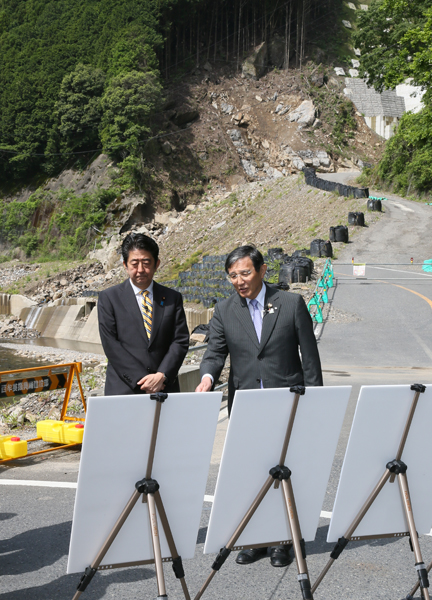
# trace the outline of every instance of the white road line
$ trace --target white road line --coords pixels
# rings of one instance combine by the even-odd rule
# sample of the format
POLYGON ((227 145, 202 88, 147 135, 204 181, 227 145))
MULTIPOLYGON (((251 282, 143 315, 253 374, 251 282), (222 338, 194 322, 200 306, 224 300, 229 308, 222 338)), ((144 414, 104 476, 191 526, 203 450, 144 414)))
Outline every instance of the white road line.
POLYGON ((366 266, 370 269, 373 269, 390 271, 402 273, 410 274, 417 277, 419 275, 431 278, 432 276, 425 273, 421 273, 410 271, 402 270, 398 270, 385 267, 380 267, 369 265, 368 266, 366 262, 366 266))
POLYGON ((77 483, 71 482, 42 481, 32 480, 28 480, 0 479, 0 485, 7 485, 14 486, 12 485, 20 486, 41 487, 62 488, 66 488, 77 489, 77 483))
MULTIPOLYGON (((40 481, 36 480, 24 480, 4 479, 0 479, 0 485, 17 486, 42 487, 61 488, 77 489, 77 483, 71 482, 40 481)), ((214 495, 204 495, 204 502, 214 503, 214 495)), ((330 519, 333 513, 326 511, 321 511, 320 515, 322 518, 326 518, 330 519)), ((432 535, 432 533, 428 535, 432 535)))

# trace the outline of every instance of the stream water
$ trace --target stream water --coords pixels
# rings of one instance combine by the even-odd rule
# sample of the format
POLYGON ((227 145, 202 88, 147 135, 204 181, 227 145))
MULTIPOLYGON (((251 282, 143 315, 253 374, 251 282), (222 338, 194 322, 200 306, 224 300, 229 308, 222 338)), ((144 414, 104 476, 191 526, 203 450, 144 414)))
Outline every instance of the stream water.
MULTIPOLYGON (((0 342, 11 343, 16 344, 18 349, 20 345, 41 346, 70 350, 78 352, 88 352, 101 355, 101 360, 103 357, 102 345, 83 342, 79 342, 68 340, 62 340, 51 338, 21 339, 6 339, 0 338, 0 342)), ((4 371, 35 366, 34 358, 29 358, 21 356, 17 356, 12 349, 5 348, 0 345, 0 371, 4 371)), ((52 364, 52 359, 44 361, 42 355, 41 360, 37 361, 37 365, 52 364)))

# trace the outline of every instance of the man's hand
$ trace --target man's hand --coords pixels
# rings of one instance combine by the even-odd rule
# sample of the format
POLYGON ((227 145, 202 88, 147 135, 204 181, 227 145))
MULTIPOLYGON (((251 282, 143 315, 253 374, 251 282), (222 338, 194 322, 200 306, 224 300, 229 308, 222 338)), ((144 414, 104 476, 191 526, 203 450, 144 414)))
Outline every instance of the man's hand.
POLYGON ((148 375, 139 380, 136 384, 140 386, 140 389, 149 394, 158 392, 163 390, 165 386, 164 383, 165 376, 164 373, 159 372, 157 373, 148 375))
POLYGON ((205 376, 197 387, 195 391, 196 392, 206 392, 211 391, 212 385, 213 385, 210 377, 205 376))

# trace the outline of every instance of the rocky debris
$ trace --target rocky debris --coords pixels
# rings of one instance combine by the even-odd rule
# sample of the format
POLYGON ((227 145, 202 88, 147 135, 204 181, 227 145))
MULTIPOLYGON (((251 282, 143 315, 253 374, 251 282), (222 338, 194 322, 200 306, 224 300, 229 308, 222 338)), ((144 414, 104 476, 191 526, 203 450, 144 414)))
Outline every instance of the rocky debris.
POLYGON ((10 286, 22 278, 39 269, 39 265, 20 264, 16 266, 4 268, 0 268, 0 288, 6 288, 10 286))
POLYGON ((40 336, 40 332, 36 330, 32 329, 26 327, 25 323, 15 316, 10 316, 0 315, 0 338, 8 338, 21 339, 36 338, 40 336))
POLYGON ((264 75, 267 67, 267 46, 266 42, 263 42, 253 50, 252 54, 246 58, 242 65, 242 73, 245 77, 257 80, 264 75))
POLYGON ((234 108, 234 106, 226 103, 224 102, 222 102, 220 108, 222 113, 228 114, 229 115, 233 112, 234 108))
POLYGON ((98 262, 88 264, 83 264, 74 269, 69 270, 47 279, 39 284, 30 286, 24 290, 25 295, 40 305, 42 304, 50 306, 61 304, 67 298, 83 297, 87 291, 98 289, 106 280, 106 276, 103 272, 102 264, 98 262))
POLYGON ((304 100, 295 110, 290 113, 287 118, 291 122, 296 122, 300 125, 307 126, 312 125, 315 119, 315 108, 313 102, 310 100, 304 100))

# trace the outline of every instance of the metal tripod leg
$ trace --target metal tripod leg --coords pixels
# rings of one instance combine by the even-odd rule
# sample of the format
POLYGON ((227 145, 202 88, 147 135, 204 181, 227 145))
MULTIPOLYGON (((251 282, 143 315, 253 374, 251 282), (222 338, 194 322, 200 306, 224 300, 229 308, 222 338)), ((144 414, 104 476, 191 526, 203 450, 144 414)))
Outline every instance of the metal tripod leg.
POLYGON ((424 564, 420 548, 412 510, 411 502, 406 474, 406 472, 397 474, 402 500, 403 506, 410 534, 411 541, 416 563, 415 564, 419 580, 419 586, 421 587, 422 597, 426 600, 430 598, 428 589, 429 583, 426 568, 424 564))
POLYGON ((173 561, 173 569, 176 576, 180 581, 183 591, 186 600, 190 600, 190 597, 184 576, 184 572, 181 559, 178 553, 172 534, 161 497, 159 491, 155 495, 155 501, 159 514, 173 561))
POLYGON ((165 598, 167 597, 164 577, 162 559, 160 544, 159 530, 157 520, 156 504, 154 494, 147 494, 147 502, 149 514, 150 526, 152 541, 154 556, 158 590, 158 598, 165 598))
POLYGON ((78 586, 77 591, 72 600, 77 600, 83 591, 84 591, 96 572, 99 565, 103 559, 132 510, 140 497, 140 493, 136 490, 135 490, 127 504, 104 543, 102 547, 90 567, 87 568, 78 586))
POLYGON ((312 594, 314 593, 319 585, 334 562, 339 556, 348 543, 352 535, 369 509, 372 504, 391 475, 391 471, 387 468, 386 470, 375 488, 370 495, 344 535, 338 541, 330 556, 332 556, 312 587, 312 594))
POLYGON ((254 500, 237 528, 227 544, 218 554, 212 566, 212 571, 202 587, 196 595, 194 600, 199 600, 205 591, 218 570, 219 570, 231 552, 236 542, 254 514, 265 496, 272 485, 274 478, 270 475, 254 500))
POLYGON ((302 538, 291 480, 285 478, 282 482, 282 486, 288 519, 291 532, 294 551, 297 565, 298 575, 298 579, 304 600, 313 600, 313 596, 311 590, 311 586, 306 562, 301 545, 301 540, 302 538))
MULTIPOLYGON (((413 600, 413 596, 416 592, 417 590, 420 586, 420 582, 417 582, 406 597, 405 600, 413 600)), ((431 571, 432 567, 432 560, 427 567, 426 570, 427 574, 428 573, 431 571)))

